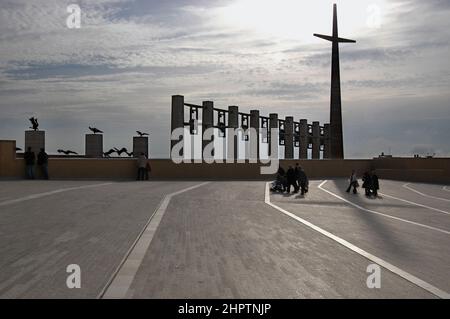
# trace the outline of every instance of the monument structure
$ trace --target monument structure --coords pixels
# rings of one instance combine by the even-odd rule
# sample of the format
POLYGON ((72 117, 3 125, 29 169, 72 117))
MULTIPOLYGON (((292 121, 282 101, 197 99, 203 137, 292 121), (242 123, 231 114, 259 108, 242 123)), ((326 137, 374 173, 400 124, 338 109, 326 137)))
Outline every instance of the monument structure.
MULTIPOLYGON (((184 134, 193 136, 201 133, 196 127, 200 117, 202 119, 201 132, 205 132, 208 128, 215 128, 219 129, 219 135, 211 138, 203 136, 202 145, 204 150, 213 139, 225 139, 223 145, 229 145, 224 150, 223 159, 233 160, 242 159, 239 153, 239 145, 243 142, 246 151, 255 149, 256 160, 260 159, 260 144, 267 144, 268 154, 278 158, 279 146, 284 147, 284 159, 308 159, 308 150, 311 150, 311 159, 329 159, 330 150, 329 123, 321 126, 319 122, 308 123, 307 119, 301 119, 297 121, 292 116, 288 116, 283 119, 276 113, 272 113, 268 116, 261 115, 259 110, 252 110, 248 113, 240 112, 238 106, 234 105, 224 109, 215 107, 213 101, 205 101, 201 104, 185 103, 183 95, 172 95, 171 128, 172 132, 178 129, 186 128, 183 134, 174 136, 171 142, 171 149, 177 144, 189 137, 184 134), (242 130, 242 141, 238 141, 237 135, 232 132, 237 129, 242 130), (272 144, 270 140, 276 140, 279 142, 272 144), (185 112, 188 116, 187 122, 185 118, 185 112), (253 133, 257 136, 249 136, 253 133), (253 129, 248 131, 249 127, 253 129)), ((177 155, 184 156, 182 148, 177 155)), ((245 153, 244 159, 248 160, 250 155, 245 153)))
POLYGON ((99 158, 103 157, 103 135, 101 134, 96 134, 99 133, 103 133, 102 131, 96 128, 89 127, 89 129, 95 134, 86 134, 85 139, 85 155, 86 157, 95 158, 99 158))
POLYGON ((39 126, 38 119, 34 117, 32 117, 28 120, 30 121, 32 125, 31 130, 29 130, 25 131, 25 150, 26 152, 30 146, 31 150, 31 151, 37 154, 39 153, 40 149, 45 149, 45 131, 39 130, 39 126))
POLYGON ((357 41, 341 38, 338 36, 337 5, 334 3, 333 10, 333 27, 332 36, 317 34, 313 34, 315 36, 332 42, 331 87, 330 116, 329 134, 330 138, 329 144, 330 148, 329 158, 334 159, 344 159, 343 138, 341 100, 340 77, 339 54, 339 43, 354 43, 357 41))
POLYGON ((148 159, 149 155, 149 145, 148 136, 141 135, 139 136, 134 136, 133 139, 133 151, 132 153, 134 157, 138 157, 142 152, 148 159))

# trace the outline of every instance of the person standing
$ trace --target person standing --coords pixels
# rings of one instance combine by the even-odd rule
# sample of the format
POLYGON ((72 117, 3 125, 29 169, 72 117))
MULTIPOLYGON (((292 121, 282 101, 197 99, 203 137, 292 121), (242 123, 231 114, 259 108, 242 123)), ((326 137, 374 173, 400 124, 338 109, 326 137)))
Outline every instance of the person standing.
POLYGON ((150 163, 147 161, 145 172, 145 180, 149 180, 149 176, 152 170, 150 163))
POLYGON ((376 176, 375 171, 372 171, 371 174, 372 188, 372 192, 375 197, 378 197, 379 184, 379 180, 377 174, 376 176))
POLYGON ((298 167, 298 174, 297 178, 298 180, 298 184, 301 189, 301 193, 302 197, 306 193, 308 192, 309 182, 308 178, 303 168, 299 166, 298 167))
POLYGON ((148 162, 147 158, 144 153, 141 153, 138 158, 137 160, 138 170, 137 180, 142 181, 146 179, 147 163, 148 162))
POLYGON ((48 180, 49 179, 48 172, 48 156, 44 149, 45 148, 41 148, 39 153, 38 154, 37 159, 37 163, 43 175, 44 179, 48 180))
POLYGON ((287 184, 286 173, 284 169, 280 166, 279 167, 277 174, 277 179, 280 184, 282 188, 282 192, 286 192, 287 188, 287 184))
POLYGON ((289 167, 286 174, 287 182, 287 192, 289 195, 290 191, 292 185, 294 188, 294 193, 297 189, 296 177, 294 168, 291 166, 289 166, 289 167))
POLYGON ((33 150, 29 146, 27 150, 24 154, 24 158, 26 166, 26 175, 27 179, 34 179, 34 173, 35 157, 35 153, 31 151, 33 150))
POLYGON ((370 174, 367 172, 365 172, 362 179, 363 180, 363 184, 362 186, 365 190, 365 195, 367 196, 371 196, 372 184, 372 182, 370 174))
POLYGON ((358 181, 357 178, 356 171, 354 170, 352 170, 352 173, 350 177, 349 182, 350 183, 346 191, 348 194, 353 186, 353 193, 356 194, 357 194, 358 181))
POLYGON ((300 188, 299 176, 300 172, 300 168, 299 163, 296 163, 294 170, 295 172, 296 185, 296 189, 295 189, 294 193, 298 193, 300 188))

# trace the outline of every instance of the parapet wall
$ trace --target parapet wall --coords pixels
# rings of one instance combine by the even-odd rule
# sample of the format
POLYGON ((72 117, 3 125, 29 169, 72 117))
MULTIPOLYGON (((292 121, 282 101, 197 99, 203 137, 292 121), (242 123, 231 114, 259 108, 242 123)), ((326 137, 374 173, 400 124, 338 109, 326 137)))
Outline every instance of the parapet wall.
MULTIPOLYGON (((284 167, 298 163, 304 168, 310 178, 320 178, 347 177, 353 168, 360 174, 368 170, 375 169, 380 178, 413 181, 444 183, 450 183, 450 158, 423 159, 407 158, 382 158, 384 159, 350 160, 281 160, 280 164, 284 167)), ((155 159, 150 161, 152 168, 151 176, 155 179, 219 179, 268 180, 274 177, 260 174, 260 164, 191 164, 185 163, 177 165, 169 159, 155 159)), ((136 179, 136 160, 126 158, 120 159, 58 158, 49 158, 49 169, 50 177, 56 179, 136 179)), ((24 178, 25 168, 24 159, 16 157, 15 149, 16 145, 15 141, 0 141, 0 178, 24 178)))

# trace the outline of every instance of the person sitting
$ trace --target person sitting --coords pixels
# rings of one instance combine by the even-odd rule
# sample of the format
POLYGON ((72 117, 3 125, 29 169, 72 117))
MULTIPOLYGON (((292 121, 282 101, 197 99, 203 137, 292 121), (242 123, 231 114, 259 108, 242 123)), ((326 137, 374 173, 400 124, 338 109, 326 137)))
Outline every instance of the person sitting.
POLYGON ((286 192, 287 188, 287 184, 286 171, 280 166, 278 170, 277 177, 279 177, 279 181, 281 182, 282 186, 282 192, 286 192))
POLYGON ((280 166, 277 172, 276 178, 274 182, 273 181, 271 190, 275 192, 285 192, 286 186, 286 179, 284 175, 285 173, 284 169, 280 166))

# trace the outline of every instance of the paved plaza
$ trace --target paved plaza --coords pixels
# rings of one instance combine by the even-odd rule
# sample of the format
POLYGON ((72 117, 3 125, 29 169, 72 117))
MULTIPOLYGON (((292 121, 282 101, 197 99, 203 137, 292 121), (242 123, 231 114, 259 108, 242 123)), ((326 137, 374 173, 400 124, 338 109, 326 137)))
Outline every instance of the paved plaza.
POLYGON ((367 198, 362 194, 355 195, 346 193, 347 181, 343 179, 311 181, 308 196, 269 193, 268 182, 246 181, 218 182, 184 181, 117 182, 111 181, 0 181, 0 298, 446 298, 450 290, 450 189, 444 185, 424 184, 382 180, 380 198, 367 198), (81 268, 81 288, 69 289, 66 284, 69 274, 65 269, 74 263, 81 268), (367 287, 368 267, 371 263, 379 265, 381 270, 381 287, 372 289, 367 287))

